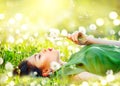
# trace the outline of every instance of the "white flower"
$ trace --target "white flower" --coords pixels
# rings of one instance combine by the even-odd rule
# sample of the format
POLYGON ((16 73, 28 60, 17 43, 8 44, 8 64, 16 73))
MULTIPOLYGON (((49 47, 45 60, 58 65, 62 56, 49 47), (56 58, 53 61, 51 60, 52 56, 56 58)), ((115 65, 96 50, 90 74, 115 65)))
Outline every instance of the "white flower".
POLYGON ((4 62, 2 57, 0 57, 0 65, 4 63, 2 62, 4 62))
POLYGON ((55 71, 59 69, 61 66, 58 62, 54 61, 50 63, 50 68, 55 71))
POLYGON ((13 65, 9 62, 8 61, 5 65, 5 69, 7 70, 11 70, 9 71, 13 70, 13 65))
POLYGON ((81 85, 82 86, 89 86, 88 82, 84 81, 83 81, 81 85))
POLYGON ((54 28, 50 28, 49 33, 50 33, 49 36, 52 37, 57 37, 60 33, 60 31, 59 30, 54 28))

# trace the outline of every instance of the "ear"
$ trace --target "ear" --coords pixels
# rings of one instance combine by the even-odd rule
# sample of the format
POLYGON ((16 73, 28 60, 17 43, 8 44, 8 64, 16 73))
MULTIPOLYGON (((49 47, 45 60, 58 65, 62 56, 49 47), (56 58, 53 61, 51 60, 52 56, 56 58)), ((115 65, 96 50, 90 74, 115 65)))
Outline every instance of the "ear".
POLYGON ((49 75, 50 70, 48 69, 43 69, 42 72, 42 76, 44 77, 48 77, 49 75))

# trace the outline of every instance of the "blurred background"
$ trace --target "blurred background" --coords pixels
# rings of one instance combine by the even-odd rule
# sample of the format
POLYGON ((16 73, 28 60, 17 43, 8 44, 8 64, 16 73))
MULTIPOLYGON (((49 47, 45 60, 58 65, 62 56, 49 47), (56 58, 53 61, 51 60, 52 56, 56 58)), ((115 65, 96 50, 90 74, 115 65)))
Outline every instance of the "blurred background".
MULTIPOLYGON (((13 37, 17 37, 17 36, 21 37, 20 33, 21 34, 29 33, 30 34, 38 32, 38 35, 40 32, 47 31, 51 28, 56 28, 60 30, 67 30, 68 32, 72 32, 76 30, 82 31, 87 34, 92 34, 93 36, 100 37, 105 37, 111 39, 117 39, 117 41, 120 37, 120 0, 0 0, 0 42, 5 41, 6 38, 12 35, 13 37)), ((12 38, 11 36, 11 40, 12 40, 12 38)))

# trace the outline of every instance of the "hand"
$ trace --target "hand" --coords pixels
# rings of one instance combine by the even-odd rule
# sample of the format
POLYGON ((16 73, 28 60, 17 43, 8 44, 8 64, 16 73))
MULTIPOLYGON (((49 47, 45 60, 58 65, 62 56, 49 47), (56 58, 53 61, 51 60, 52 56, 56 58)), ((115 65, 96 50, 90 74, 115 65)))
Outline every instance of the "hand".
POLYGON ((74 43, 82 45, 86 44, 87 40, 86 41, 86 36, 82 33, 77 31, 72 34, 68 34, 67 38, 68 36, 68 40, 69 39, 73 41, 74 43))

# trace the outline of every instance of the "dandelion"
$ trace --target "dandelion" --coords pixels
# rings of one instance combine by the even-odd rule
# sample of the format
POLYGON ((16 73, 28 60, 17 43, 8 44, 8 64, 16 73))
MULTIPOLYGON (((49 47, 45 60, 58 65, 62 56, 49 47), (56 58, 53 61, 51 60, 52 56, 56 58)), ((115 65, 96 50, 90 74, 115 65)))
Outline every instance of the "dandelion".
POLYGON ((112 19, 116 19, 118 16, 117 12, 113 11, 109 13, 109 18, 112 19))
POLYGON ((104 20, 102 18, 98 18, 96 21, 96 24, 99 26, 103 26, 104 24, 104 20))
POLYGON ((106 80, 101 80, 101 84, 104 86, 108 83, 107 82, 106 80))
POLYGON ((4 62, 2 57, 0 57, 0 65, 4 64, 2 63, 4 62))
POLYGON ((78 30, 78 31, 84 33, 82 34, 86 34, 86 30, 84 26, 80 26, 78 30))
POLYGON ((60 32, 58 29, 52 28, 49 30, 49 36, 52 37, 59 37, 57 36, 61 33, 60 32))
POLYGON ((13 65, 9 62, 8 61, 5 65, 5 69, 7 70, 11 70, 9 71, 13 70, 13 65))
POLYGON ((15 86, 15 82, 13 81, 12 80, 9 84, 9 86, 15 86))
POLYGON ((117 26, 118 25, 120 25, 120 20, 119 19, 115 19, 113 22, 113 24, 117 26))
POLYGON ((68 34, 67 30, 63 29, 61 32, 62 37, 63 36, 67 36, 68 34))
POLYGON ((13 41, 15 41, 13 36, 9 36, 8 38, 8 42, 13 43, 15 42, 13 41))
POLYGON ((84 81, 83 81, 81 85, 82 86, 89 86, 88 82, 84 81))
POLYGON ((35 35, 33 36, 38 37, 39 34, 37 32, 33 34, 35 35))
POLYGON ((111 82, 115 80, 115 78, 113 74, 110 74, 106 76, 106 78, 107 82, 111 82))
POLYGON ((55 71, 59 69, 61 66, 58 62, 54 61, 50 63, 50 68, 55 71))
POLYGON ((96 30, 96 28, 97 28, 95 24, 90 24, 89 28, 91 29, 89 30, 96 30))
POLYGON ((3 83, 7 81, 8 80, 8 76, 7 75, 4 75, 0 76, 0 82, 3 83))
POLYGON ((12 77, 13 75, 13 73, 11 72, 9 72, 7 73, 8 77, 12 77))

